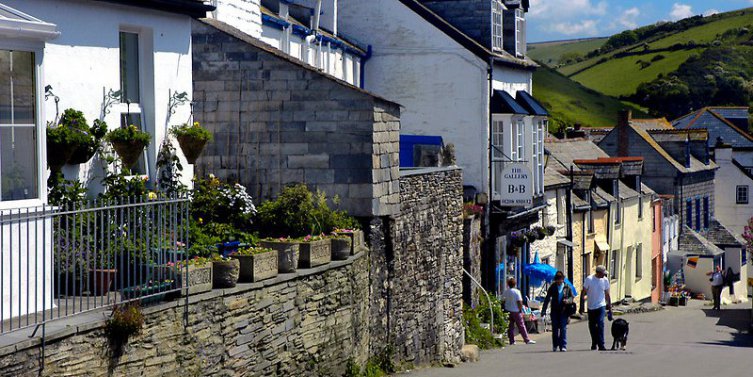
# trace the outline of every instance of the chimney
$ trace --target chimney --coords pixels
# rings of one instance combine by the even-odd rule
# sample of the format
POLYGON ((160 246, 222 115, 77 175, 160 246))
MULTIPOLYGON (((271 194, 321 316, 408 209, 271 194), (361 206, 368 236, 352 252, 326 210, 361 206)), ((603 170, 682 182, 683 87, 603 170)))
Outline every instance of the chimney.
POLYGON ((628 129, 630 125, 630 121, 632 117, 632 112, 628 109, 624 109, 619 112, 617 127, 618 137, 618 143, 617 156, 628 156, 629 152, 629 142, 628 129))
POLYGON ((691 155, 690 140, 689 135, 686 135, 685 146, 685 164, 684 164, 686 168, 690 168, 691 166, 691 155))

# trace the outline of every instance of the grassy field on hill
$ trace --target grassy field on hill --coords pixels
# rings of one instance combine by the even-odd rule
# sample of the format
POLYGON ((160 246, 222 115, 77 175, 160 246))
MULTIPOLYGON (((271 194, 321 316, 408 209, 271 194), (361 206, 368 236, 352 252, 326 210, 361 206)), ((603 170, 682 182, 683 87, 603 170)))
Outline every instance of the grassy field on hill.
POLYGON ((592 39, 588 39, 572 41, 562 41, 542 43, 529 44, 528 49, 528 55, 535 60, 549 66, 553 66, 558 64, 560 58, 563 54, 573 52, 585 55, 590 52, 597 49, 603 45, 607 38, 596 38, 592 39))
POLYGON ((725 17, 719 20, 678 33, 663 38, 649 44, 651 49, 665 48, 673 45, 677 43, 686 43, 693 40, 697 44, 713 42, 718 36, 731 29, 743 27, 748 27, 753 25, 753 10, 747 9, 728 13, 730 17, 725 17))
POLYGON ((578 123, 586 127, 600 127, 613 126, 616 120, 618 112, 624 108, 632 108, 636 117, 645 116, 645 111, 633 104, 624 103, 615 98, 607 96, 589 89, 546 67, 541 67, 534 74, 533 82, 534 86, 533 93, 552 114, 552 129, 556 128, 558 124, 574 125, 578 123))
POLYGON ((636 55, 607 61, 572 77, 576 81, 587 87, 608 95, 617 97, 630 95, 634 93, 640 83, 653 80, 661 74, 665 75, 674 71, 693 54, 701 54, 702 48, 692 50, 683 50, 667 52, 652 53, 645 55, 636 55), (643 68, 638 62, 646 62, 651 64, 643 68), (651 61, 658 58, 658 56, 664 56, 661 60, 651 61))

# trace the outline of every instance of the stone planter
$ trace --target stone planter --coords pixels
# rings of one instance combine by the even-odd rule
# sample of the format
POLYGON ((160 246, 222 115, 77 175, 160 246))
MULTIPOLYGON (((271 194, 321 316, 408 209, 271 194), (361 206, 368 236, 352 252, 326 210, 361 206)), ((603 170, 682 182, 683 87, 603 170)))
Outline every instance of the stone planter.
POLYGON ((342 236, 346 236, 351 238, 351 255, 354 255, 358 248, 364 245, 364 235, 362 230, 355 230, 352 232, 336 232, 337 235, 342 236))
POLYGON ((213 271, 213 288, 217 289, 226 288, 232 288, 236 286, 239 278, 240 266, 240 262, 236 259, 230 259, 232 260, 218 261, 212 261, 213 271))
POLYGON ((279 263, 277 250, 272 250, 274 251, 250 255, 232 255, 231 258, 239 260, 240 268, 239 281, 244 282, 255 282, 271 278, 278 275, 278 265, 279 263))
POLYGON ((260 246, 267 248, 270 248, 277 251, 278 255, 278 269, 279 273, 290 273, 295 272, 298 266, 299 254, 299 245, 297 242, 281 241, 261 241, 260 246))
POLYGON ((331 243, 329 238, 321 240, 306 242, 302 242, 300 245, 300 251, 299 268, 310 268, 329 263, 331 260, 331 243))
POLYGON ((331 238, 331 260, 346 260, 353 252, 353 246, 352 238, 348 237, 342 237, 338 238, 331 238))
POLYGON ((185 296, 187 294, 192 295, 207 292, 212 289, 213 279, 213 269, 212 262, 208 262, 202 266, 189 264, 186 272, 185 268, 179 270, 174 267, 165 266, 165 265, 160 266, 161 271, 154 273, 159 274, 154 277, 166 279, 175 279, 176 288, 181 288, 181 294, 185 296))

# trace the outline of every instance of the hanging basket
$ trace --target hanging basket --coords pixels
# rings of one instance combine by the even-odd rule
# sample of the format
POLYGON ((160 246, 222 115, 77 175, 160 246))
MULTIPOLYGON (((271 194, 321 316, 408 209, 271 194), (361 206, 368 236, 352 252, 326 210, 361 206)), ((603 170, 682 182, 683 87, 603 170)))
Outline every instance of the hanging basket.
POLYGON ((186 135, 182 135, 177 137, 178 142, 188 163, 191 164, 195 164, 196 161, 201 154, 204 148, 207 143, 207 140, 186 135))
POLYGON ((113 147, 118 155, 121 159, 125 167, 129 169, 133 167, 141 156, 143 151, 146 146, 146 143, 138 141, 133 140, 129 141, 113 141, 112 143, 113 147))
POLYGON ((82 164, 88 162, 94 155, 97 151, 98 147, 98 143, 93 141, 93 142, 82 144, 80 145, 74 150, 67 163, 73 165, 78 164, 82 164))
POLYGON ((52 142, 48 140, 47 145, 47 161, 48 165, 52 171, 59 171, 69 160, 78 146, 70 143, 64 143, 52 142))

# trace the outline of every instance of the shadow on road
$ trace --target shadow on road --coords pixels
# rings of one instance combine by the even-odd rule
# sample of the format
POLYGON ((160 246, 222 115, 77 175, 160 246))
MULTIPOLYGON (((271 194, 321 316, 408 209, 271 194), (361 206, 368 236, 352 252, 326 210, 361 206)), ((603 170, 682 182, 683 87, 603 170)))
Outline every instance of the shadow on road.
POLYGON ((731 332, 732 340, 721 340, 714 342, 701 342, 701 344, 712 345, 718 345, 734 347, 745 347, 749 348, 753 347, 753 336, 750 332, 751 309, 724 309, 720 311, 709 309, 702 309, 707 317, 717 318, 716 326, 722 326, 736 330, 735 332, 731 332))

